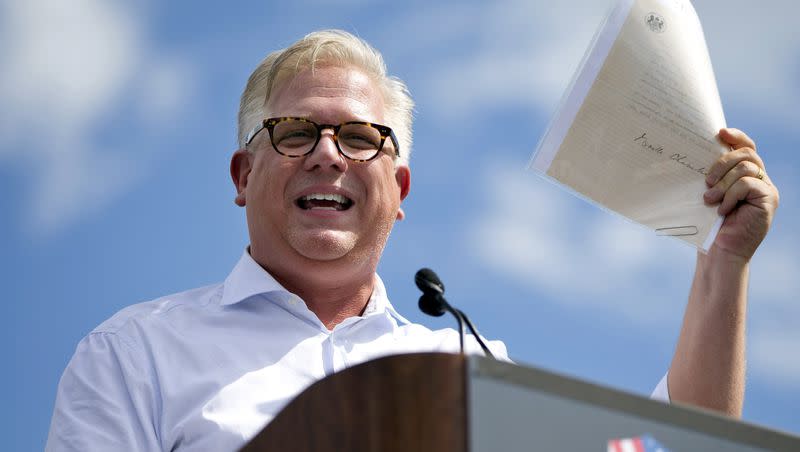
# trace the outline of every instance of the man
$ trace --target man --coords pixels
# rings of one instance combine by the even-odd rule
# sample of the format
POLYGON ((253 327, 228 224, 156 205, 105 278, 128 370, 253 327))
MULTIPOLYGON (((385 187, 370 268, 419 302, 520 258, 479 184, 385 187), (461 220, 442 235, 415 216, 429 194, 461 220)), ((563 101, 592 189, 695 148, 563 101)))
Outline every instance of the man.
MULTIPOLYGON (((237 192, 235 202, 246 209, 250 245, 225 282, 126 308, 95 329, 79 345, 60 382, 47 450, 232 450, 244 444, 296 394, 316 380, 346 367, 387 354, 417 351, 457 351, 459 338, 453 330, 432 331, 403 319, 391 306, 375 270, 394 221, 404 218, 401 203, 410 191, 411 100, 403 83, 387 76, 380 54, 364 42, 344 32, 326 31, 312 34, 265 59, 253 73, 244 92, 239 115, 240 149, 233 154, 230 171, 237 192)), ((741 410, 744 380, 744 324, 748 261, 766 234, 778 202, 778 191, 770 184, 752 141, 738 130, 722 130, 719 137, 735 149, 721 157, 709 172, 706 201, 728 216, 709 255, 700 255, 681 336, 667 377, 654 395, 697 404, 737 416, 741 410)), ((489 343, 495 355, 508 359, 502 342, 489 343)))

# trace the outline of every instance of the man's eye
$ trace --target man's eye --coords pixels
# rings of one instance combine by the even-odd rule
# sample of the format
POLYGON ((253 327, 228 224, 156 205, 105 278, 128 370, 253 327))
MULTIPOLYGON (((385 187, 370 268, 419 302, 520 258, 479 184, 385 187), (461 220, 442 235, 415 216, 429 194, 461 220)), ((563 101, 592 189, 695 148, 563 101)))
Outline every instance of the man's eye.
POLYGON ((314 140, 315 138, 314 134, 307 130, 292 130, 294 131, 289 131, 280 135, 276 140, 280 143, 286 143, 288 144, 300 142, 306 142, 310 140, 314 140))
POLYGON ((371 134, 368 134, 356 132, 349 132, 345 134, 342 134, 339 138, 342 142, 349 146, 364 149, 377 147, 379 143, 378 139, 371 134))
POLYGON ((311 135, 313 135, 309 130, 305 130, 301 129, 302 130, 296 130, 288 132, 285 136, 285 138, 302 137, 308 138, 313 136, 311 135))
POLYGON ((355 141, 372 142, 371 138, 367 136, 363 135, 355 134, 349 134, 341 138, 350 141, 355 141))

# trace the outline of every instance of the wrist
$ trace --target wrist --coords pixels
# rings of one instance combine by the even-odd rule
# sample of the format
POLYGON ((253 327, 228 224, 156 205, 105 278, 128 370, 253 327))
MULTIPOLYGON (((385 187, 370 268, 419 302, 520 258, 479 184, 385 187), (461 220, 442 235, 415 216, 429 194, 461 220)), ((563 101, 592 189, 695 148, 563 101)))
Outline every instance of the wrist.
POLYGON ((710 270, 714 269, 732 271, 747 271, 751 259, 725 250, 716 245, 712 245, 707 254, 698 251, 697 256, 698 265, 710 270))
POLYGON ((692 288, 698 289, 703 299, 725 301, 726 305, 732 299, 745 301, 749 276, 749 259, 725 251, 713 245, 708 254, 698 253, 695 280, 692 288))

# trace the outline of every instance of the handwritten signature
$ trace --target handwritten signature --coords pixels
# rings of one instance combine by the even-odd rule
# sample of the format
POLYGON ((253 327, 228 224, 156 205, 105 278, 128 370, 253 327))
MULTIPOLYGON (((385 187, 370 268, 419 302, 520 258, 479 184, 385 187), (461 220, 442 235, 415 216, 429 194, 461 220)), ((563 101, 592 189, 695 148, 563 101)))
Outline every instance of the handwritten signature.
MULTIPOLYGON (((689 156, 681 153, 672 153, 669 158, 672 161, 683 166, 692 171, 704 175, 708 175, 708 171, 705 166, 701 167, 696 166, 689 161, 689 156)), ((639 136, 634 138, 632 142, 639 144, 644 149, 660 155, 664 155, 664 146, 650 142, 646 132, 644 132, 639 136)))
POLYGON ((671 160, 686 167, 686 168, 703 175, 706 176, 708 175, 708 170, 704 167, 697 167, 687 161, 688 157, 689 156, 678 153, 675 153, 670 156, 671 160))
POLYGON ((657 145, 652 144, 648 141, 646 132, 632 141, 639 143, 642 148, 652 151, 658 154, 663 154, 664 149, 663 146, 657 145))

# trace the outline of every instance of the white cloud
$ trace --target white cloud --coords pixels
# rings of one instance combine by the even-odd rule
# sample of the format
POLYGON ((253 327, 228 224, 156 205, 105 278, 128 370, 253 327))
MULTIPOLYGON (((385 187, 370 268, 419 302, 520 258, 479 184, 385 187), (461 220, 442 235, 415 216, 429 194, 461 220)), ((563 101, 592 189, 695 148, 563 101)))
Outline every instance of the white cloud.
MULTIPOLYGON (((483 261, 498 274, 508 275, 518 284, 534 293, 549 294, 547 298, 563 305, 585 309, 599 308, 626 317, 630 322, 629 326, 643 330, 674 325, 684 305, 694 262, 694 250, 667 238, 655 238, 652 233, 564 194, 563 189, 547 182, 532 173, 499 162, 487 169, 484 178, 486 213, 476 220, 467 241, 483 261)), ((800 333, 796 326, 800 311, 797 295, 800 291, 800 260, 797 255, 796 219, 787 218, 779 231, 773 231, 759 250, 753 261, 749 299, 749 367, 752 373, 773 383, 800 388, 800 360, 796 359, 800 333)))
POLYGON ((487 4, 479 22, 468 30, 472 37, 463 45, 475 47, 474 51, 465 53, 460 61, 449 60, 447 65, 434 70, 427 87, 423 86, 423 91, 437 99, 436 105, 443 106, 439 114, 462 115, 490 106, 535 105, 549 112, 560 97, 578 64, 607 5, 589 1, 579 5, 568 3, 507 0, 487 4))
POLYGON ((667 238, 655 238, 650 231, 599 210, 587 211, 583 202, 577 199, 565 199, 562 189, 540 179, 532 173, 498 164, 488 169, 482 186, 486 187, 488 211, 473 225, 469 242, 474 245, 479 256, 499 273, 510 275, 521 285, 533 291, 545 291, 557 302, 577 306, 594 306, 626 316, 636 325, 650 327, 662 324, 665 317, 675 316, 675 303, 685 304, 685 280, 677 280, 678 286, 672 286, 671 280, 674 275, 682 276, 693 257, 692 249, 667 238), (677 301, 668 299, 676 291, 650 290, 654 280, 660 280, 665 287, 676 289, 680 294, 677 301), (574 224, 576 233, 569 233, 574 224))
POLYGON ((754 259, 751 279, 752 283, 751 295, 758 299, 760 303, 765 303, 774 308, 785 306, 791 306, 796 314, 795 318, 800 318, 800 304, 790 301, 800 293, 800 257, 798 253, 800 245, 795 237, 785 234, 769 237, 766 243, 760 247, 754 259))
MULTIPOLYGON (((638 326, 652 325, 658 316, 675 310, 676 297, 684 301, 694 257, 689 249, 670 240, 652 238, 649 232, 599 211, 589 213, 582 204, 565 201, 564 193, 530 174, 498 165, 488 169, 485 183, 490 211, 473 225, 469 239, 485 262, 500 274, 510 275, 521 285, 551 294, 553 299, 576 306, 598 305, 628 316, 638 326), (656 275, 667 275, 677 265, 685 272, 670 290, 661 287, 645 300, 615 295, 619 293, 649 294, 648 285, 656 275), (570 235, 569 225, 576 224, 594 233, 570 235), (580 275, 581 284, 576 284, 575 275, 580 275)), ((611 1, 543 2, 503 0, 484 4, 478 21, 472 6, 455 4, 435 9, 413 21, 401 22, 403 30, 432 29, 430 23, 447 23, 442 39, 458 47, 450 56, 430 61, 426 76, 414 88, 440 118, 458 120, 501 108, 530 107, 546 114, 553 112, 611 1)), ((771 122, 776 128, 791 132, 800 120, 800 36, 796 25, 800 4, 789 0, 776 0, 766 4, 742 0, 693 2, 704 28, 724 107, 728 110, 748 111, 752 118, 771 122)), ((798 360, 787 359, 800 341, 790 319, 799 319, 800 266, 795 197, 788 193, 792 179, 790 170, 774 166, 771 173, 783 175, 782 197, 785 205, 776 218, 778 223, 754 259, 750 298, 750 362, 753 373, 779 383, 800 382, 798 360)), ((402 42, 417 59, 431 43, 429 36, 402 42)))
MULTIPOLYGON (((797 327, 797 319, 800 319, 800 304, 797 299, 800 292, 800 258, 798 254, 800 243, 796 235, 798 224, 797 218, 781 216, 780 208, 775 219, 780 222, 757 252, 752 263, 749 305, 750 327, 749 340, 749 364, 752 374, 767 379, 772 383, 795 390, 800 389, 800 361, 797 350, 800 346, 800 331, 797 327)), ((783 193, 789 197, 793 193, 783 193)))
POLYGON ((193 89, 192 80, 186 77, 191 72, 190 64, 171 55, 170 57, 155 57, 156 61, 151 62, 142 80, 142 95, 139 99, 142 116, 150 123, 154 125, 177 116, 184 99, 188 98, 189 94, 193 89))
POLYGON ((800 332, 795 328, 788 328, 784 325, 773 332, 766 329, 753 331, 750 335, 749 361, 748 366, 752 374, 767 379, 772 383, 796 390, 800 387, 800 359, 798 359, 798 344, 800 344, 800 332))
MULTIPOLYGON (((480 20, 462 28, 462 46, 464 50, 457 59, 450 59, 433 70, 427 85, 421 87, 425 95, 433 96, 440 107, 438 115, 460 117, 488 108, 513 105, 536 106, 540 111, 551 112, 567 86, 604 14, 611 3, 586 0, 574 2, 533 2, 521 0, 505 0, 486 4, 480 20)), ((800 99, 797 61, 800 54, 800 35, 796 31, 796 17, 800 11, 797 3, 788 0, 772 1, 767 8, 758 2, 717 0, 695 3, 706 34, 724 105, 747 108, 784 126, 794 125, 800 118, 800 109, 795 108, 800 99)), ((447 13, 453 8, 442 8, 420 17, 421 25, 433 21, 448 23, 465 15, 447 13)), ((459 30, 455 25, 449 25, 448 30, 459 30)))
POLYGON ((77 0, 69 2, 54 0, 36 0, 23 2, 3 1, 0 5, 0 56, 4 62, 0 75, 0 116, 3 124, 0 136, 0 156, 7 160, 15 159, 23 172, 30 173, 29 212, 24 212, 28 229, 37 233, 54 232, 110 201, 132 185, 145 165, 97 138, 102 119, 112 114, 127 111, 130 106, 119 105, 128 92, 149 92, 152 99, 142 103, 144 118, 175 113, 182 91, 171 89, 185 68, 161 60, 146 45, 141 14, 121 3, 96 0, 77 0), (146 60, 150 73, 142 79, 136 76, 146 60))
POLYGON ((40 234, 54 233, 61 227, 79 220, 80 216, 94 213, 133 186, 142 176, 142 163, 123 155, 109 155, 84 149, 80 143, 62 142, 57 151, 45 156, 48 162, 37 169, 36 177, 40 179, 39 183, 32 186, 32 196, 35 202, 27 222, 34 232, 40 234))
POLYGON ((800 110, 796 107, 800 99, 800 67, 797 62, 800 58, 800 35, 797 31, 797 18, 800 13, 800 4, 791 0, 774 0, 764 4, 745 0, 717 1, 709 2, 694 2, 704 27, 724 106, 739 105, 788 128, 794 128, 800 119, 800 110))

